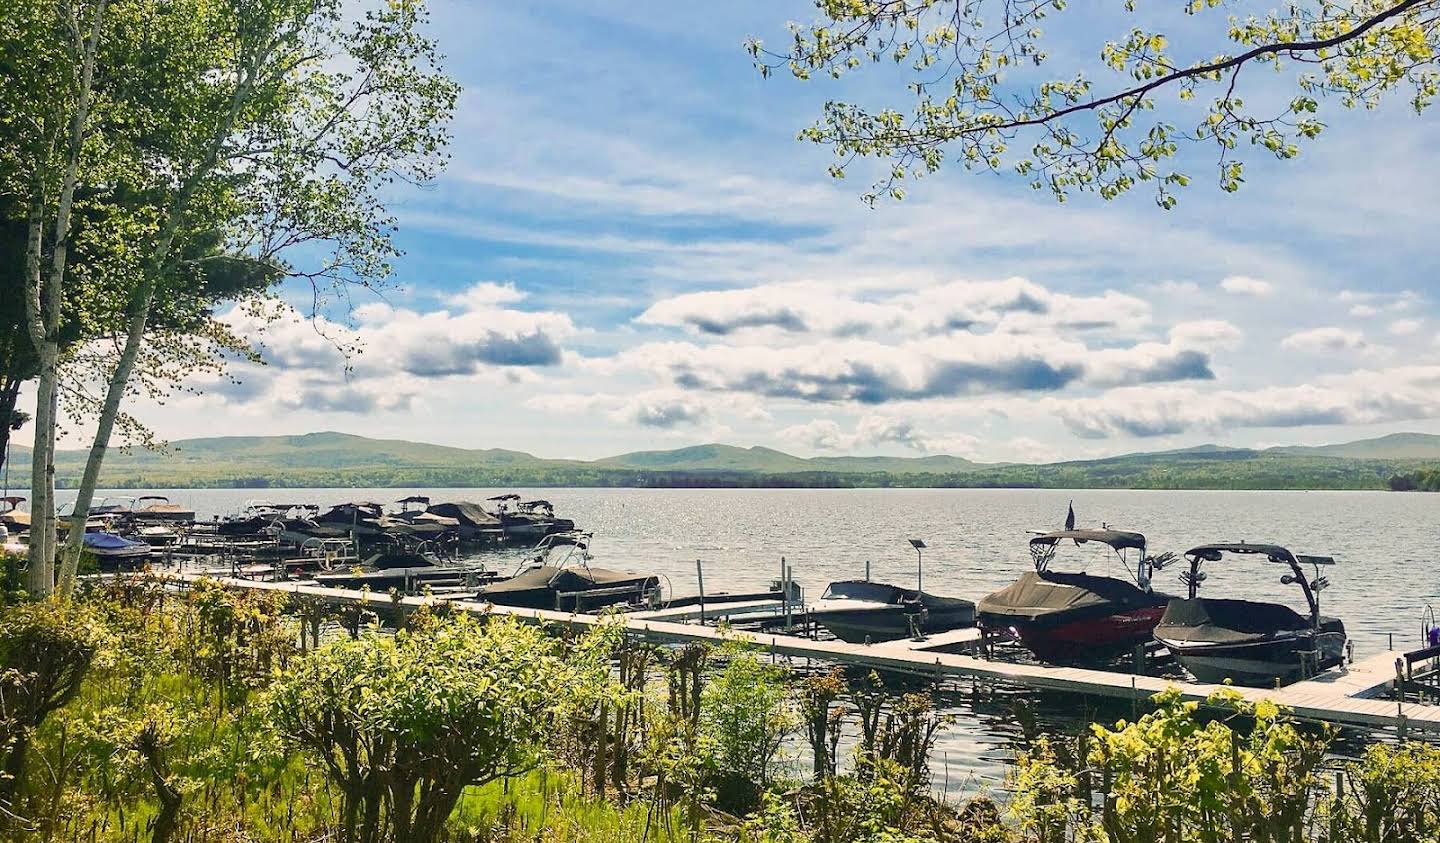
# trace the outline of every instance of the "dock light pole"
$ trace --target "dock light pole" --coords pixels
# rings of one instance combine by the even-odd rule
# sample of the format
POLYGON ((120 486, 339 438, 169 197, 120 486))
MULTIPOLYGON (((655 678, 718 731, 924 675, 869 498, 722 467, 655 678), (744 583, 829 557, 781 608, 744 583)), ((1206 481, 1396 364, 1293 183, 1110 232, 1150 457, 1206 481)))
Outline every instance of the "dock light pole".
POLYGON ((908 540, 911 545, 916 549, 917 555, 917 591, 923 590, 923 551, 927 546, 923 540, 913 538, 908 540))

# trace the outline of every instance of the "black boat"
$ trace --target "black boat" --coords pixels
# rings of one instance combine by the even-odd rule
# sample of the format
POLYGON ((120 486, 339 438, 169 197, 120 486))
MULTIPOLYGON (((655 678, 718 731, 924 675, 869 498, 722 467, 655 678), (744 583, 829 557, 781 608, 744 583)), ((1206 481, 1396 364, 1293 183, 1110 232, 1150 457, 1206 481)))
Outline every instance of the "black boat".
POLYGON ((939 596, 890 584, 859 580, 831 582, 818 601, 807 607, 807 613, 839 639, 851 643, 865 643, 893 640, 971 626, 975 623, 976 607, 972 601, 961 598, 939 596))
POLYGON ((427 512, 446 518, 454 519, 457 525, 459 537, 462 541, 493 543, 503 538, 504 532, 501 520, 485 510, 481 504, 468 501, 433 503, 427 507, 427 512))
POLYGON ((1034 536, 1028 543, 1035 570, 1022 575, 1015 583, 984 598, 978 604, 978 624, 987 631, 1010 634, 1042 661, 1059 663, 1102 662, 1132 652, 1136 646, 1148 642, 1171 596, 1151 591, 1152 573, 1170 560, 1170 556, 1149 557, 1146 537, 1138 532, 1103 529, 1067 529, 1034 536), (1082 572, 1074 573, 1050 571, 1050 565, 1060 546, 1068 541, 1077 546, 1092 543, 1109 547, 1134 581, 1082 572))
POLYGON ((537 554, 525 567, 510 578, 496 582, 480 590, 474 599, 505 606, 578 612, 588 612, 608 606, 652 606, 658 603, 661 593, 659 578, 655 575, 610 570, 591 566, 590 533, 571 532, 548 535, 535 547, 537 554))
POLYGON ((573 520, 556 518, 553 505, 547 500, 524 501, 518 494, 510 493, 486 499, 497 504, 495 515, 500 521, 505 540, 516 542, 534 542, 552 534, 568 533, 576 530, 573 520))
POLYGON ((1320 614, 1319 592, 1329 585, 1327 579, 1319 575, 1319 567, 1335 564, 1331 557, 1297 555, 1278 545, 1237 543, 1204 545, 1186 552, 1191 567, 1181 577, 1188 586, 1188 597, 1172 599, 1153 634, 1198 681, 1214 683, 1229 681, 1242 685, 1267 687, 1303 679, 1343 663, 1347 637, 1342 621, 1320 614), (1290 570, 1281 577, 1282 584, 1300 586, 1309 612, 1303 616, 1284 604, 1233 599, 1199 598, 1199 587, 1208 577, 1200 570, 1203 563, 1220 561, 1228 554, 1262 556, 1268 562, 1287 566, 1290 570), (1313 566, 1315 579, 1307 578, 1302 565, 1313 566))

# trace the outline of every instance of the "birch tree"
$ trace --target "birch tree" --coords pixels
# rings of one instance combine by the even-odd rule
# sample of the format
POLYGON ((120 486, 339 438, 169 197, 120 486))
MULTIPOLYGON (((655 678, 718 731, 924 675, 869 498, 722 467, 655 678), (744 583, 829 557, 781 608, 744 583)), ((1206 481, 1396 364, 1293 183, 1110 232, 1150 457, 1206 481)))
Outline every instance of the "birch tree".
POLYGON ((145 257, 128 300, 125 337, 108 377, 94 438, 80 486, 59 580, 62 593, 74 586, 85 520, 112 433, 144 347, 154 304, 174 277, 175 245, 197 226, 210 227, 218 217, 232 219, 230 244, 256 260, 275 263, 294 255, 287 272, 312 284, 317 307, 328 287, 382 284, 396 250, 390 237, 394 224, 381 199, 394 182, 428 182, 443 164, 448 119, 459 89, 440 72, 435 45, 420 32, 426 9, 417 0, 392 0, 352 20, 345 16, 342 0, 228 0, 192 3, 131 0, 130 30, 121 43, 150 43, 122 71, 154 76, 130 104, 149 130, 135 140, 136 160, 144 160, 157 199, 141 252, 145 257))
POLYGON ((37 360, 38 380, 31 479, 32 519, 28 589, 39 596, 51 592, 54 579, 54 444, 59 392, 60 335, 74 200, 86 150, 96 59, 106 19, 107 0, 48 2, 13 0, 0 16, 0 57, 10 77, 24 76, 24 84, 6 84, 0 95, 0 128, 6 141, 0 155, 0 189, 20 198, 25 209, 24 293, 25 327, 37 360))
POLYGON ((1237 191, 1245 179, 1245 151, 1290 160, 1325 129, 1322 107, 1327 101, 1349 108, 1373 109, 1389 96, 1402 96, 1416 113, 1423 112, 1440 90, 1440 0, 1300 0, 1275 7, 1243 0, 1190 0, 1170 6, 1127 2, 1063 15, 1068 0, 815 0, 818 16, 812 24, 791 23, 791 40, 777 51, 754 39, 747 47, 763 75, 785 71, 799 79, 845 76, 877 64, 892 65, 903 79, 908 103, 878 107, 833 100, 799 137, 834 150, 831 175, 842 178, 858 161, 879 160, 883 171, 864 199, 903 198, 905 183, 935 172, 948 160, 974 170, 1012 171, 1061 200, 1076 192, 1094 192, 1109 200, 1143 184, 1155 189, 1155 202, 1168 210, 1192 178, 1175 163, 1183 146, 1213 149, 1217 182, 1225 191, 1237 191), (1106 11, 1125 18, 1110 41, 1096 38, 1089 62, 1074 46, 1102 25, 1106 11), (1056 69, 1045 29, 1062 26, 1074 34, 1061 49, 1066 66, 1056 69))

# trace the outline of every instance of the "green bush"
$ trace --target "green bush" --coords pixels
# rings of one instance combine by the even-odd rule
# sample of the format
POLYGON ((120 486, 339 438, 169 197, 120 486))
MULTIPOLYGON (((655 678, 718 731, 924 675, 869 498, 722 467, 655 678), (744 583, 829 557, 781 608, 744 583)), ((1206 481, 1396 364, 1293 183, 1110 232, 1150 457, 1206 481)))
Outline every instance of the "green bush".
POLYGON ((776 757, 783 743, 799 726, 787 685, 789 670, 760 659, 755 653, 732 647, 726 665, 709 680, 702 694, 701 714, 702 732, 712 743, 722 805, 744 813, 758 805, 761 791, 772 782, 776 757))
POLYGON ((503 619, 483 623, 459 615, 387 636, 373 631, 320 648, 284 674, 271 692, 267 708, 275 729, 287 746, 310 752, 340 791, 340 840, 349 843, 434 841, 466 788, 521 774, 538 764, 542 742, 550 731, 551 713, 565 690, 567 672, 554 640, 537 629, 503 619))
POLYGON ((18 604, 0 612, 0 807, 12 806, 24 783, 25 764, 32 736, 45 720, 79 693, 83 681, 102 646, 103 630, 88 607, 75 603, 48 601, 18 604))

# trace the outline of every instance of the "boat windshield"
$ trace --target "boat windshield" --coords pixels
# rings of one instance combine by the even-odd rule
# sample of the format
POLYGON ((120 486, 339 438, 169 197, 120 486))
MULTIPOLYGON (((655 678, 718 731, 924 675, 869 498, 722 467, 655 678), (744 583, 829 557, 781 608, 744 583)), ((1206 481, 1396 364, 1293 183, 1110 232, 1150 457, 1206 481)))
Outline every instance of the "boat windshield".
POLYGON ((1319 593, 1330 585, 1327 578, 1319 574, 1320 567, 1334 565, 1336 560, 1329 556, 1297 555, 1281 545, 1240 542, 1209 544, 1190 549, 1184 554, 1190 563, 1190 569, 1181 575, 1181 579, 1187 586, 1190 599, 1194 599, 1207 576, 1199 570, 1205 562, 1218 562, 1230 555, 1243 556, 1262 556, 1266 562, 1285 565, 1290 568, 1290 572, 1281 576, 1282 584, 1300 586, 1309 608, 1312 622, 1318 623, 1320 611, 1319 593), (1303 565, 1310 565, 1315 573, 1313 579, 1306 576, 1303 565))

